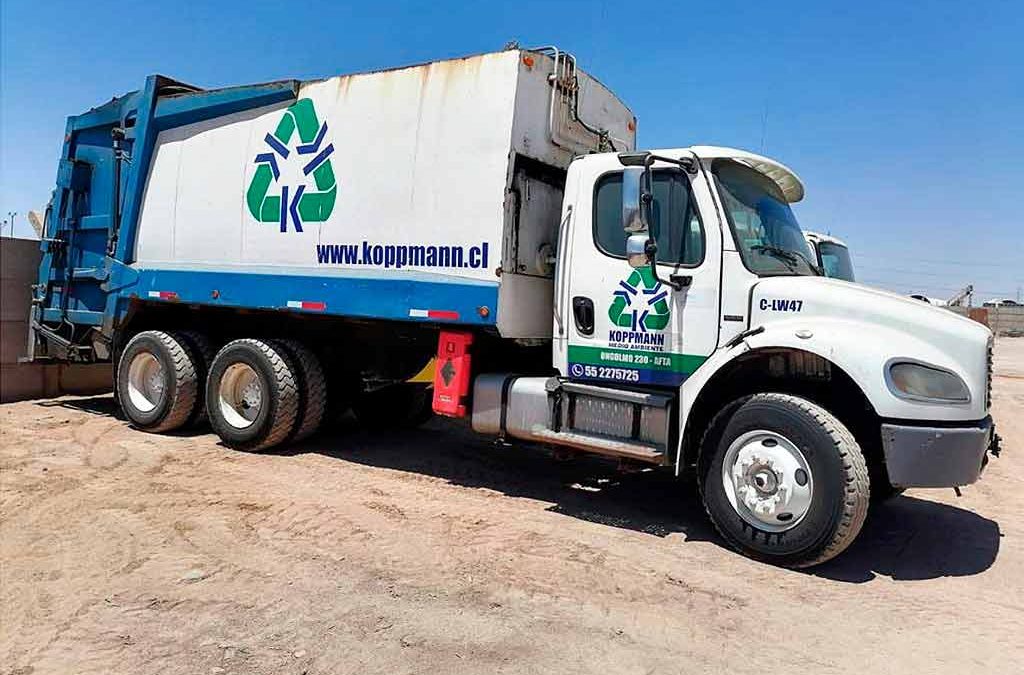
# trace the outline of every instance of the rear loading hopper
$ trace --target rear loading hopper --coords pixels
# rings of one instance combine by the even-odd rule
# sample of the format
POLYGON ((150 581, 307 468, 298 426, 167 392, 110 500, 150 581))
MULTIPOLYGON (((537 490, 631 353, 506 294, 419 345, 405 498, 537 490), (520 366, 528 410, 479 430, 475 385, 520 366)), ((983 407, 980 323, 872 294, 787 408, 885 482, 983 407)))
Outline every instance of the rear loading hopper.
POLYGON ((47 222, 49 244, 37 295, 37 326, 60 349, 89 350, 75 345, 91 327, 108 336, 134 300, 318 313, 372 319, 490 325, 504 338, 545 338, 551 334, 552 265, 567 167, 575 155, 634 148, 635 117, 606 87, 577 69, 571 56, 552 50, 511 50, 372 73, 205 91, 153 76, 145 88, 70 120, 55 200, 47 222))

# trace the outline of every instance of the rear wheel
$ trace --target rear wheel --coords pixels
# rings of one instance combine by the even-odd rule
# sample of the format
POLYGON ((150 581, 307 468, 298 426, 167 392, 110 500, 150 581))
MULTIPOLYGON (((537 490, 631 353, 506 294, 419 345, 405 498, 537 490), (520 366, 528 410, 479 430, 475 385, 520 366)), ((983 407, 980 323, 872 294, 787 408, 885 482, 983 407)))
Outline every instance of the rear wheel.
POLYGON ((298 378, 292 358, 282 347, 271 342, 253 339, 240 339, 227 344, 215 356, 207 382, 206 391, 207 414, 214 430, 227 446, 237 449, 255 451, 265 450, 286 440, 294 429, 298 418, 300 401, 298 378))
POLYGON ((198 399, 193 413, 187 423, 189 425, 197 425, 206 421, 205 393, 205 385, 216 351, 208 337, 204 333, 194 330, 177 331, 173 334, 180 341, 187 343, 191 348, 196 357, 195 364, 197 370, 198 386, 198 399))
POLYGON ((193 414, 197 406, 199 381, 197 369, 197 357, 187 342, 174 334, 161 331, 143 331, 134 336, 121 353, 116 374, 117 400, 125 415, 134 426, 150 432, 169 431, 183 426, 193 414))
POLYGON ((295 367, 300 395, 300 403, 298 419, 292 440, 297 441, 303 440, 317 432, 323 420, 327 406, 327 385, 325 375, 318 356, 304 344, 296 340, 275 340, 275 344, 283 348, 291 357, 295 367))
POLYGON ((789 567, 805 567, 824 562, 845 550, 859 533, 867 513, 870 496, 868 469, 858 444, 846 427, 828 411, 805 399, 785 394, 759 394, 734 402, 712 421, 703 443, 701 488, 706 510, 717 529, 730 545, 750 557, 789 567))

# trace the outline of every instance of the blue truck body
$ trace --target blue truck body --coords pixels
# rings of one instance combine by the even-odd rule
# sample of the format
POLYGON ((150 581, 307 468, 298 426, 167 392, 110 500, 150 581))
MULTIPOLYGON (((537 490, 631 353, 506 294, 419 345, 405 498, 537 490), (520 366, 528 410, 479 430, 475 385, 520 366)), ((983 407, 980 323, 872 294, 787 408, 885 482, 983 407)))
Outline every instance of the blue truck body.
POLYGON ((86 361, 95 358, 79 337, 92 329, 107 342, 135 302, 170 302, 197 305, 283 311, 390 320, 454 323, 487 326, 496 323, 496 311, 478 312, 480 307, 497 308, 498 284, 439 274, 407 271, 398 276, 386 270, 332 269, 310 274, 308 269, 253 266, 231 271, 194 265, 153 269, 134 264, 135 237, 158 132, 269 105, 295 102, 301 82, 293 80, 207 91, 158 75, 148 77, 143 88, 68 119, 53 196, 46 214, 38 281, 33 291, 32 328, 37 338, 29 341, 30 358, 52 357, 86 361), (444 307, 442 316, 411 313, 410 308, 444 307), (38 345, 50 345, 46 353, 40 353, 38 345))

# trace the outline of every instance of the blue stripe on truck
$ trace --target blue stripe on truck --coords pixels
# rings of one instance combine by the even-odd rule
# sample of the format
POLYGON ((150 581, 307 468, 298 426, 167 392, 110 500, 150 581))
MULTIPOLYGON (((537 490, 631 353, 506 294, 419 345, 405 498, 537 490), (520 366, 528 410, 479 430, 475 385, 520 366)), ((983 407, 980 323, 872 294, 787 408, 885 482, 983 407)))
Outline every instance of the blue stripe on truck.
POLYGON ((410 321, 437 322, 439 315, 445 323, 495 325, 497 315, 498 283, 415 271, 335 270, 328 274, 312 274, 308 269, 255 267, 246 271, 218 268, 197 269, 153 268, 137 268, 138 281, 122 291, 122 298, 135 297, 145 300, 228 307, 296 311, 296 302, 325 303, 316 314, 410 321), (155 299, 159 293, 174 294, 171 300, 155 299))

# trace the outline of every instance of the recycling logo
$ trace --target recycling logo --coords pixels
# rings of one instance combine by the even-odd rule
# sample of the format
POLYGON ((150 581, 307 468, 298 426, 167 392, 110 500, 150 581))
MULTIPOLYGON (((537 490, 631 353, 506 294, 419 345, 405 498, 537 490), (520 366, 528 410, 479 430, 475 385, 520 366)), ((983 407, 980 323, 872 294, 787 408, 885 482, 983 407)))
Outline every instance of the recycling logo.
POLYGON ((328 131, 327 121, 320 122, 312 100, 304 97, 285 110, 273 134, 269 133, 264 137, 265 149, 255 156, 254 163, 257 167, 247 190, 246 199, 249 212, 257 221, 265 223, 279 223, 281 232, 287 232, 289 220, 297 232, 302 232, 304 223, 325 221, 333 211, 337 193, 337 185, 330 158, 334 151, 333 143, 325 142, 328 131), (290 180, 283 178, 282 166, 290 162, 298 162, 292 174, 297 177, 290 180))
POLYGON ((650 267, 637 268, 625 281, 620 281, 618 289, 612 294, 614 298, 608 312, 609 317, 615 326, 641 332, 652 330, 662 330, 667 326, 670 316, 670 309, 668 301, 668 291, 664 289, 662 284, 656 281, 650 267))

